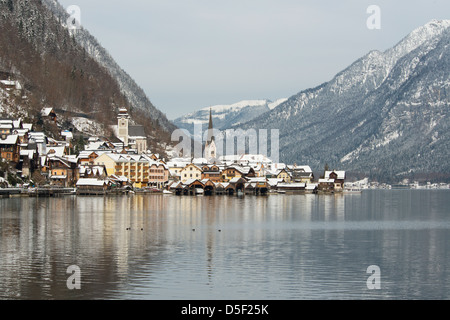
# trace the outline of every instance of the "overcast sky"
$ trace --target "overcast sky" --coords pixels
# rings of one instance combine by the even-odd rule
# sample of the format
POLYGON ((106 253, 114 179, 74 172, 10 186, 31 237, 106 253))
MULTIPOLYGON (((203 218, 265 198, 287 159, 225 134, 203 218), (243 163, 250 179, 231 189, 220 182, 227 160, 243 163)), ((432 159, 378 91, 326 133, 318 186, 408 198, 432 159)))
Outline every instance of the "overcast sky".
POLYGON ((118 63, 144 90, 153 104, 171 119, 208 106, 220 104, 229 104, 248 99, 272 99, 287 98, 305 89, 314 87, 332 79, 334 75, 371 50, 385 50, 394 45, 414 29, 434 19, 450 19, 450 0, 339 0, 238 0, 60 0, 62 6, 77 5, 81 10, 81 23, 110 53, 118 63), (366 22, 374 13, 366 13, 369 5, 377 5, 380 9, 380 29, 369 29, 366 22))

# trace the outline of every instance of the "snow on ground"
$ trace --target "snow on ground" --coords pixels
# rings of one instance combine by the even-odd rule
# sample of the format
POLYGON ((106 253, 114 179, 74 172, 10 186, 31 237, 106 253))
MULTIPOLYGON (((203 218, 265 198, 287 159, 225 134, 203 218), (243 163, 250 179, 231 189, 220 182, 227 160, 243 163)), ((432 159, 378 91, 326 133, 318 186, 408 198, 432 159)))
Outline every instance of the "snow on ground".
POLYGON ((288 100, 287 98, 282 98, 284 99, 279 99, 273 102, 268 104, 269 109, 272 110, 279 106, 280 105, 288 100))
POLYGON ((101 135, 104 133, 103 126, 96 122, 92 120, 86 118, 80 117, 76 117, 72 118, 72 123, 78 131, 80 131, 87 134, 94 135, 101 135))
POLYGON ((229 105, 217 105, 210 107, 205 108, 201 109, 204 111, 205 110, 209 111, 211 107, 211 109, 215 112, 234 112, 249 106, 263 106, 267 104, 269 100, 245 100, 229 105))

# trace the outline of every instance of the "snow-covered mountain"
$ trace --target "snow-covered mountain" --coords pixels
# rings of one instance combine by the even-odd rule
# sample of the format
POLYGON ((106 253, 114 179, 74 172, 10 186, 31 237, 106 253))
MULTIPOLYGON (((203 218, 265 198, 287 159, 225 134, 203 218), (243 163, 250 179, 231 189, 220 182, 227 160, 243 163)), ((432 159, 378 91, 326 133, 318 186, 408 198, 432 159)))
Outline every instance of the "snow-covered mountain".
MULTIPOLYGON (((168 132, 172 132, 175 128, 172 123, 168 120, 164 114, 153 105, 141 87, 118 65, 105 48, 101 46, 99 42, 85 29, 83 27, 71 33, 74 38, 86 51, 93 58, 101 65, 107 69, 114 79, 116 79, 122 92, 134 108, 141 110, 151 116, 158 125, 168 132)), ((66 22, 69 15, 59 3, 57 0, 43 0, 42 3, 47 6, 60 21, 63 26, 67 28, 66 22)))
POLYGON ((434 20, 412 32, 392 48, 384 52, 372 51, 335 76, 332 80, 317 87, 303 91, 291 97, 274 110, 270 111, 239 127, 261 129, 280 128, 280 142, 281 160, 290 163, 305 163, 311 165, 316 171, 322 169, 326 163, 331 167, 340 168, 386 179, 395 179, 403 175, 434 174, 450 178, 450 165, 447 160, 450 153, 450 121, 449 117, 450 95, 450 20, 434 20))
POLYGON ((185 129, 192 133, 194 132, 194 126, 201 123, 203 130, 206 130, 209 122, 210 110, 212 115, 214 127, 215 129, 224 130, 234 126, 242 124, 252 120, 257 117, 274 109, 282 103, 288 100, 286 99, 279 99, 275 101, 265 99, 263 100, 245 100, 229 105, 217 105, 203 108, 197 111, 178 118, 173 121, 176 126, 180 128, 185 129))

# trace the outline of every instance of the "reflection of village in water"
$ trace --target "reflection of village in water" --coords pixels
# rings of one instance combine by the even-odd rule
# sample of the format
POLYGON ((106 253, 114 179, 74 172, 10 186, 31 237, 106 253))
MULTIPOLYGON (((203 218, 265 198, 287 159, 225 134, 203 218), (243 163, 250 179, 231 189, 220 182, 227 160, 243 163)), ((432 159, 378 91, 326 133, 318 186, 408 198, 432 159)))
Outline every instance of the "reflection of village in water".
POLYGON ((141 260, 157 269, 165 266, 177 250, 196 250, 191 246, 194 239, 206 246, 205 266, 210 277, 214 272, 213 263, 216 247, 226 246, 221 228, 227 228, 227 232, 233 231, 235 241, 246 241, 249 235, 256 242, 265 240, 265 232, 247 233, 246 226, 254 229, 276 220, 300 219, 307 221, 314 219, 344 219, 333 215, 337 208, 341 211, 345 201, 343 197, 328 197, 318 205, 313 195, 306 195, 299 207, 290 196, 266 198, 252 197, 250 202, 244 199, 225 197, 169 197, 161 195, 137 195, 132 197, 126 196, 89 197, 71 196, 60 198, 14 198, 0 202, 2 215, 0 219, 0 245, 2 256, 0 267, 3 286, 0 290, 7 296, 19 296, 26 291, 29 298, 40 298, 44 295, 62 297, 70 297, 65 284, 67 267, 76 263, 83 271, 84 278, 90 278, 83 284, 90 290, 84 290, 82 294, 94 297, 98 291, 114 285, 137 273, 142 266, 135 259, 141 260), (322 217, 311 217, 312 206, 321 205, 322 217), (288 217, 299 212, 298 218, 288 217), (25 279, 33 279, 32 284, 25 279), (19 215, 12 219, 11 214, 19 215))
MULTIPOLYGON (((366 246, 373 249, 378 261, 384 261, 384 267, 395 266, 397 257, 405 252, 412 255, 417 249, 408 230, 430 240, 423 242, 432 247, 424 259, 429 262, 428 273, 442 275, 441 271, 435 269, 437 261, 442 262, 446 225, 441 225, 442 230, 426 227, 427 221, 394 222, 400 217, 408 216, 412 210, 411 201, 430 206, 435 200, 436 191, 374 191, 358 195, 288 195, 264 197, 180 197, 161 195, 108 196, 102 197, 69 196, 57 198, 13 198, 0 200, 0 297, 12 297, 36 299, 54 297, 61 299, 81 298, 154 297, 155 293, 179 296, 205 292, 205 288, 240 287, 243 283, 257 294, 262 286, 274 294, 281 284, 275 280, 281 273, 293 278, 311 277, 311 265, 321 272, 329 271, 331 254, 334 268, 355 274, 348 259, 369 259, 366 246), (82 271, 82 291, 66 290, 67 266, 78 265, 82 271), (404 192, 426 192, 419 195, 422 199, 404 192), (392 212, 391 205, 398 209, 392 212)), ((296 280, 291 283, 299 286, 304 282, 296 280)))

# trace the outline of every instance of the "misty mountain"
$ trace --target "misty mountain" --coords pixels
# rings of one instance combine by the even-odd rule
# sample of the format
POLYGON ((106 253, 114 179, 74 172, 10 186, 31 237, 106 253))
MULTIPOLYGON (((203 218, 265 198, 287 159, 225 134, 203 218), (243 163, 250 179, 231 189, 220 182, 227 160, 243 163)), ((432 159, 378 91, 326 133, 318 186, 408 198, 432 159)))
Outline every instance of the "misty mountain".
MULTIPOLYGON (((224 130, 250 121, 272 110, 288 99, 280 99, 273 102, 270 100, 264 99, 266 100, 245 100, 229 105, 217 105, 201 109, 178 118, 173 121, 177 127, 188 130, 193 135, 195 125, 202 125, 202 131, 207 129, 209 121, 210 111, 211 110, 214 128, 220 130, 224 130)), ((195 139, 200 139, 200 137, 196 135, 195 139)))
POLYGON ((384 52, 372 51, 335 76, 332 80, 314 88, 302 91, 290 98, 275 109, 262 115, 247 123, 233 128, 280 129, 280 159, 288 163, 307 164, 320 171, 327 164, 332 168, 341 169, 375 178, 397 181, 402 177, 416 178, 425 175, 429 177, 450 178, 450 165, 448 161, 450 150, 449 112, 450 84, 450 20, 439 21, 434 20, 412 32, 393 47, 384 52))

